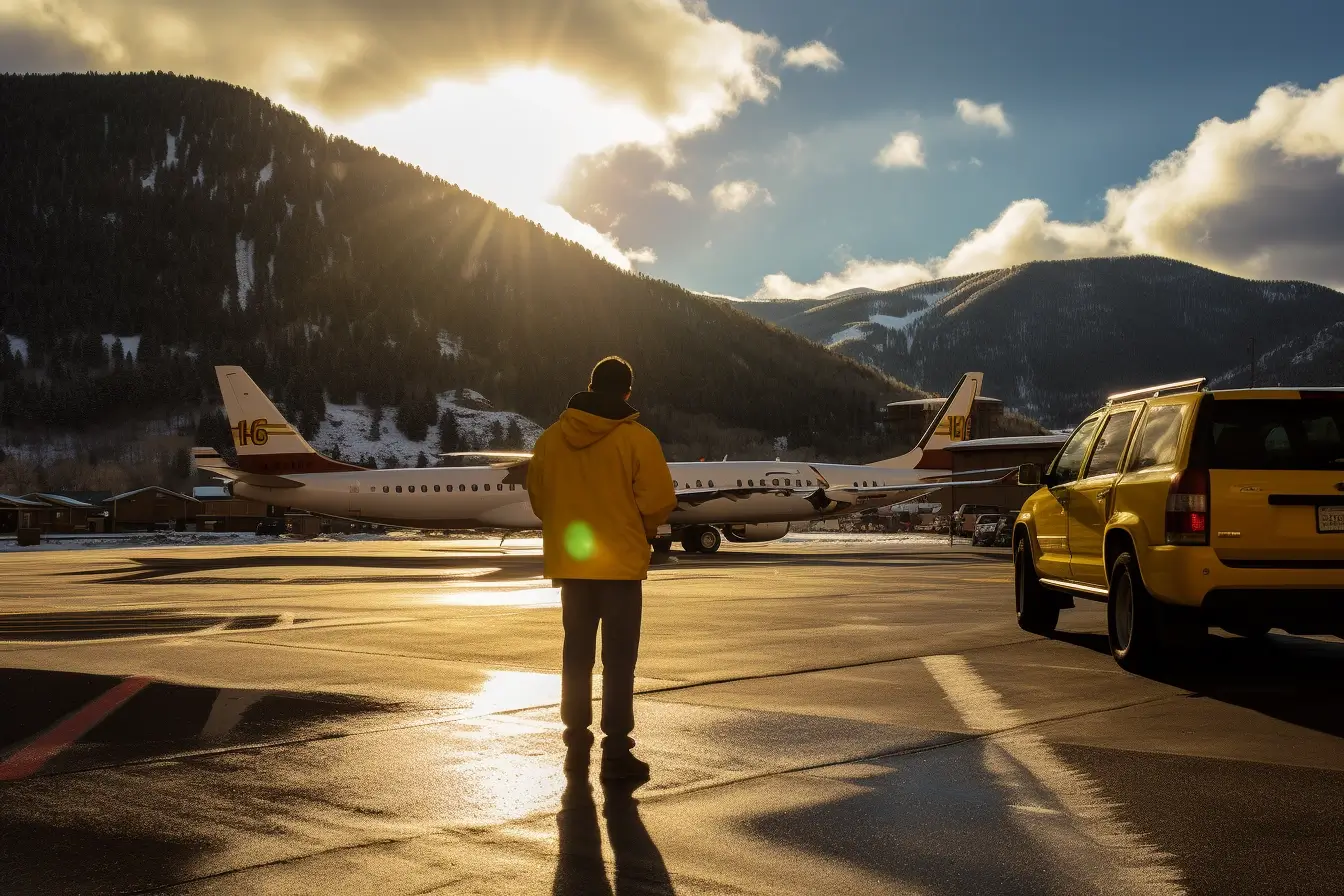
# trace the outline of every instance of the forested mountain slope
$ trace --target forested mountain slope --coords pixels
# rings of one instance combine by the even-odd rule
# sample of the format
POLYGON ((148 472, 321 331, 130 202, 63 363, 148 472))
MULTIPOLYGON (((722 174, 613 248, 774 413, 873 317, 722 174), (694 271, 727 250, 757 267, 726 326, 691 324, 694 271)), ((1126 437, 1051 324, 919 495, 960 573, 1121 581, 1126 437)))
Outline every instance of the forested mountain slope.
POLYGON ((889 454, 873 424, 882 403, 914 394, 887 377, 729 306, 660 281, 619 271, 582 249, 412 166, 316 130, 302 118, 247 90, 194 78, 148 75, 0 76, 0 421, 10 433, 37 426, 87 428, 216 402, 213 364, 240 363, 281 400, 305 433, 319 432, 328 404, 380 407, 408 430, 434 424, 443 393, 464 387, 479 391, 495 406, 546 423, 580 387, 595 359, 620 353, 636 365, 636 403, 659 434, 682 453, 730 451, 779 439, 833 457, 889 454))

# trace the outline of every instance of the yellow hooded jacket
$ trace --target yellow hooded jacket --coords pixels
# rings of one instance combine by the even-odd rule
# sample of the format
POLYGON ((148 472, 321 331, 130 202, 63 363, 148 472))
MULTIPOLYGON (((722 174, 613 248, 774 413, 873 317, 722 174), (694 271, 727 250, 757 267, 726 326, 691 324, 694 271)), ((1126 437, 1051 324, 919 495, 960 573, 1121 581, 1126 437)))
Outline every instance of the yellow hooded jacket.
POLYGON ((544 575, 552 579, 645 580, 650 560, 649 539, 667 519, 677 502, 670 472, 657 437, 637 421, 638 413, 619 397, 585 391, 574 396, 564 414, 536 442, 526 478, 532 508, 543 524, 544 575))

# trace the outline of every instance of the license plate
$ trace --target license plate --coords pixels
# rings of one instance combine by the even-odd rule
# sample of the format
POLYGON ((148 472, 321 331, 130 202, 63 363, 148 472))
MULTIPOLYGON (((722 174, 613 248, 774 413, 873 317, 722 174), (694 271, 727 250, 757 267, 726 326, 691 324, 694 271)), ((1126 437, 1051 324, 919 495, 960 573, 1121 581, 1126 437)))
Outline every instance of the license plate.
POLYGON ((1318 506, 1317 511, 1317 528, 1320 533, 1337 532, 1344 533, 1344 506, 1318 506))

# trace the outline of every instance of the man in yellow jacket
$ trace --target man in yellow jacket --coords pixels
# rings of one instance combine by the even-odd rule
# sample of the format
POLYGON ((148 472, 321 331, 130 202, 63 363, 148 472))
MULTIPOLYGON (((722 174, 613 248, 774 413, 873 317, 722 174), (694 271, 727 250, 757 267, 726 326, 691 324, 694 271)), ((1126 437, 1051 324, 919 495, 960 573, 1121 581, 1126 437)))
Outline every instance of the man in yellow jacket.
POLYGON ((602 629, 603 690, 601 727, 604 735, 602 780, 647 780, 649 767, 633 755, 633 689, 642 611, 642 582, 647 576, 651 553, 649 541, 677 505, 673 482, 657 436, 637 422, 638 414, 629 404, 634 372, 626 361, 614 356, 601 360, 592 371, 588 391, 575 394, 559 419, 536 441, 526 480, 532 508, 543 524, 544 572, 561 586, 563 634, 561 714, 567 751, 566 774, 587 773, 592 742, 592 677, 599 621, 602 629))

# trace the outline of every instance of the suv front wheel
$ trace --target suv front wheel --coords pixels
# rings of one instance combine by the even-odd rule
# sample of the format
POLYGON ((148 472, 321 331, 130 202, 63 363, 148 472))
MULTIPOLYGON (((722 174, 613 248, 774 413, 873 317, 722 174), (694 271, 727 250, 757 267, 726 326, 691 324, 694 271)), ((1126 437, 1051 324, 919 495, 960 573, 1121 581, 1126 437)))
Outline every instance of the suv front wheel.
POLYGON ((1057 626, 1060 609, 1058 601, 1040 582, 1033 562, 1029 536, 1024 536, 1017 540, 1014 552, 1016 610, 1019 626, 1026 631, 1047 636, 1053 633, 1057 626))

